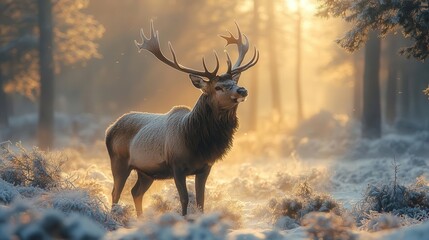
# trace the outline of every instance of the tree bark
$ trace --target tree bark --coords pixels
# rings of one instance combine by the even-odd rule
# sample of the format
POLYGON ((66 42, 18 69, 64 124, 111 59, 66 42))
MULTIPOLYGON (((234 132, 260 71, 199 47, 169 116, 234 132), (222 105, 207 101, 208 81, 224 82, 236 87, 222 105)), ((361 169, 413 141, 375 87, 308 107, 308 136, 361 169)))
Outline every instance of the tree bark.
POLYGON ((426 127, 426 118, 425 114, 428 107, 428 101, 427 96, 424 95, 423 90, 428 87, 428 64, 426 63, 413 61, 412 65, 416 65, 413 71, 413 75, 412 82, 410 86, 412 90, 410 93, 411 101, 411 107, 410 109, 411 113, 411 117, 415 123, 424 128, 426 127))
POLYGON ((363 96, 362 91, 362 80, 363 78, 362 73, 361 58, 360 59, 361 54, 359 53, 354 53, 353 58, 354 75, 353 104, 353 116, 355 120, 359 120, 362 119, 362 100, 363 96))
POLYGON ((397 36, 389 36, 387 44, 388 49, 387 55, 388 73, 386 86, 385 113, 385 120, 387 124, 392 125, 395 123, 397 111, 396 96, 397 96, 398 62, 398 55, 397 53, 398 49, 397 36))
POLYGON ((408 121, 410 117, 410 98, 409 94, 410 90, 409 88, 410 74, 410 68, 409 63, 405 62, 407 60, 403 60, 402 65, 401 63, 400 90, 400 115, 399 117, 401 121, 408 121))
MULTIPOLYGON (((250 84, 251 96, 249 99, 249 130, 253 131, 257 129, 258 101, 258 83, 259 69, 258 65, 255 65, 252 70, 253 72, 250 80, 250 84)), ((259 14, 260 0, 254 0, 253 13, 254 39, 255 43, 258 43, 259 35, 259 14)))
POLYGON ((39 148, 46 149, 52 147, 54 135, 53 124, 54 126, 54 72, 53 49, 53 31, 52 8, 51 0, 38 0, 38 21, 40 34, 39 45, 40 83, 40 94, 39 113, 38 136, 39 148))
POLYGON ((420 81, 421 87, 421 88, 419 92, 421 97, 420 96, 420 100, 419 104, 422 115, 422 120, 423 126, 425 130, 429 130, 429 109, 428 105, 429 103, 429 99, 427 95, 423 94, 423 90, 429 87, 429 65, 427 61, 423 64, 423 78, 421 82, 420 81))
POLYGON ((277 42, 276 32, 277 32, 275 15, 274 6, 275 1, 271 0, 270 1, 266 1, 267 5, 268 18, 266 32, 267 30, 267 38, 270 42, 268 44, 269 66, 271 85, 271 92, 273 109, 276 114, 279 114, 280 119, 278 120, 282 121, 282 105, 280 93, 280 87, 278 65, 276 41, 277 42))
POLYGON ((380 64, 380 54, 381 42, 378 37, 376 32, 370 32, 368 40, 365 49, 364 77, 363 80, 363 100, 362 137, 367 138, 379 138, 381 135, 381 123, 380 90, 379 76, 380 64))
POLYGON ((416 123, 420 120, 419 118, 418 103, 418 97, 421 92, 421 90, 419 93, 419 86, 418 82, 421 81, 422 73, 421 73, 419 68, 420 64, 420 62, 415 62, 414 60, 410 60, 410 65, 412 66, 412 70, 410 71, 409 92, 409 98, 410 96, 409 102, 410 106, 409 110, 410 118, 411 122, 416 123))
POLYGON ((9 126, 9 109, 8 100, 6 94, 4 90, 4 77, 1 70, 1 66, 0 68, 0 128, 9 126))

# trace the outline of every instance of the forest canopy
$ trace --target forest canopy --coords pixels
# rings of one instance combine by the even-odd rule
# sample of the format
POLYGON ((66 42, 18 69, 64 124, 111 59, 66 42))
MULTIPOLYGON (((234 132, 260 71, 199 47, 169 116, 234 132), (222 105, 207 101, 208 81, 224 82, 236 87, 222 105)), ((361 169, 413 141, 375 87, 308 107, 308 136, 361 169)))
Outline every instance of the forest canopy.
POLYGON ((337 40, 340 46, 351 52, 361 47, 368 40, 368 35, 371 30, 378 31, 379 35, 383 37, 390 33, 396 33, 401 32, 405 38, 411 40, 410 46, 400 49, 400 53, 408 57, 413 57, 419 60, 423 60, 427 58, 429 53, 429 16, 428 1, 414 0, 359 0, 355 1, 345 0, 320 0, 320 3, 318 15, 326 17, 340 17, 351 24, 351 28, 347 32, 341 39, 337 40))

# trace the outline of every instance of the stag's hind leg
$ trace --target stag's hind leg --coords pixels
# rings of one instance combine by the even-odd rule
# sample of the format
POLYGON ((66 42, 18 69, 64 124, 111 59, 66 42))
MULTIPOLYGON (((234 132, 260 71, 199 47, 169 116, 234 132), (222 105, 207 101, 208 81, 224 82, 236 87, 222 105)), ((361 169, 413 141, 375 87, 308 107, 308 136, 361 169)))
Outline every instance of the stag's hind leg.
POLYGON ((117 204, 120 198, 121 193, 124 187, 126 181, 130 174, 131 170, 128 165, 126 159, 123 159, 119 157, 111 157, 111 165, 113 178, 114 184, 113 182, 112 199, 112 205, 117 204))
POLYGON ((141 172, 137 172, 138 176, 138 179, 135 185, 132 189, 131 191, 134 201, 137 216, 140 216, 142 212, 142 201, 144 194, 149 188, 152 184, 154 180, 149 176, 141 172))

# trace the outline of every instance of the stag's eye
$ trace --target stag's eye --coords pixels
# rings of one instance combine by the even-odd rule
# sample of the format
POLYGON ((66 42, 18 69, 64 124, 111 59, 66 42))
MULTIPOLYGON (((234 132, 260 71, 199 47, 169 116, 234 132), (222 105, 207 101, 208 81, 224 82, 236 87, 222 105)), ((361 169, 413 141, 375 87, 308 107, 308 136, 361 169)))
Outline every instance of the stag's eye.
POLYGON ((216 86, 215 89, 217 91, 223 91, 222 87, 218 86, 216 86))

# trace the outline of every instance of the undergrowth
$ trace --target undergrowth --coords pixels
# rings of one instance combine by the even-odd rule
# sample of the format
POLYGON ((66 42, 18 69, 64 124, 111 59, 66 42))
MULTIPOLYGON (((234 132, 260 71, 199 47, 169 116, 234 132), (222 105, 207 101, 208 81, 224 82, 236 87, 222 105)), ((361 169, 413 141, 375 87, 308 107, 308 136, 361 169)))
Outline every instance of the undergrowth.
POLYGON ((312 212, 307 214, 302 221, 303 226, 305 226, 307 232, 311 239, 336 240, 352 240, 357 239, 357 235, 352 232, 355 226, 353 219, 350 217, 341 216, 333 213, 319 212, 312 212))
POLYGON ((292 192, 292 196, 288 196, 280 199, 272 199, 269 204, 274 217, 275 227, 278 229, 285 230, 296 228, 302 226, 310 239, 341 240, 353 240, 358 237, 353 231, 355 227, 354 219, 343 209, 341 205, 330 196, 326 194, 315 192, 306 180, 297 184, 292 192))
POLYGON ((394 161, 393 165, 394 171, 394 177, 391 183, 383 184, 373 184, 368 186, 364 193, 363 199, 356 205, 353 211, 358 225, 362 230, 371 231, 376 231, 400 227, 418 223, 426 222, 429 218, 429 190, 428 183, 422 175, 413 183, 407 186, 402 185, 398 183, 398 176, 399 166, 394 161))
POLYGON ((1 234, 0 239, 86 239, 90 240, 101 239, 105 235, 106 231, 102 226, 87 218, 77 214, 73 214, 67 215, 57 210, 50 209, 46 210, 37 209, 31 206, 27 203, 20 202, 18 203, 14 203, 8 207, 0 206, 0 230, 1 234))
POLYGON ((9 205, 16 201, 23 200, 29 202, 35 206, 44 209, 55 209, 67 215, 71 215, 76 214, 87 217, 98 223, 108 230, 113 230, 127 225, 129 217, 131 216, 131 208, 128 207, 116 206, 112 212, 99 197, 99 187, 95 181, 82 181, 83 176, 70 176, 64 173, 62 167, 67 160, 63 154, 47 153, 34 148, 30 151, 25 148, 18 142, 14 148, 8 144, 3 144, 0 148, 0 204, 9 205))
POLYGON ((20 143, 16 144, 17 151, 14 151, 8 143, 1 146, 0 165, 0 178, 7 182, 17 186, 28 187, 34 187, 46 190, 68 187, 69 182, 61 176, 61 168, 66 160, 65 156, 59 155, 47 154, 34 148, 30 151, 26 150, 20 143))
MULTIPOLYGON (((221 192, 214 191, 207 195, 207 202, 211 203, 205 205, 205 213, 214 213, 219 214, 222 219, 228 220, 231 227, 235 229, 241 227, 242 223, 241 212, 241 207, 238 202, 231 199, 225 199, 221 192)), ((170 212, 177 214, 181 214, 181 207, 179 197, 174 185, 170 185, 169 187, 164 188, 162 193, 152 195, 152 200, 149 206, 143 213, 145 219, 152 219, 160 216, 165 213, 170 212)), ((197 218, 205 216, 197 207, 196 202, 196 198, 193 186, 194 185, 193 181, 189 181, 188 186, 189 203, 188 206, 188 215, 192 218, 197 218)))
POLYGON ((127 233, 123 234, 115 235, 115 233, 108 237, 107 239, 117 239, 119 238, 123 240, 142 239, 207 239, 220 240, 227 239, 227 235, 230 228, 230 222, 224 219, 221 214, 207 214, 200 217, 193 222, 188 221, 177 213, 168 213, 160 216, 153 221, 144 222, 138 227, 127 233))
POLYGON ((294 188, 292 196, 288 196, 280 199, 270 199, 269 206, 273 214, 277 227, 285 229, 289 229, 297 227, 301 225, 304 218, 307 214, 314 212, 322 212, 331 213, 340 216, 342 212, 341 207, 338 202, 337 202, 329 195, 316 192, 310 187, 307 181, 305 181, 300 183, 294 188))

